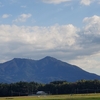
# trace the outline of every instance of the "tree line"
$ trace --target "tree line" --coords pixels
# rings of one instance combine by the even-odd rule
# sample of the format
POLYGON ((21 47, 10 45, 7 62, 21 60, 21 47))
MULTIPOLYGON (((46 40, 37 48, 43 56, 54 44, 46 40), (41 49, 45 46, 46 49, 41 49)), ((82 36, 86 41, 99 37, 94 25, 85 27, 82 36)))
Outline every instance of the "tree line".
POLYGON ((100 80, 82 80, 75 82, 59 81, 54 81, 47 84, 45 84, 34 82, 22 82, 22 81, 14 83, 0 83, 0 96, 24 96, 34 94, 36 94, 37 91, 43 91, 47 93, 48 94, 72 94, 87 93, 99 93, 100 91, 100 80))

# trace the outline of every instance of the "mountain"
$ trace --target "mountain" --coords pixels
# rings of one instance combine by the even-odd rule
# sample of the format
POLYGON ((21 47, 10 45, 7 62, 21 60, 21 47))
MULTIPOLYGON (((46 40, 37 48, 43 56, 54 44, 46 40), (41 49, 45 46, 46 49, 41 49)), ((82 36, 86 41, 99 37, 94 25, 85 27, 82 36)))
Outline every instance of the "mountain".
POLYGON ((44 58, 39 60, 23 59, 19 58, 15 58, 11 60, 4 63, 1 63, 0 66, 0 82, 4 82, 8 83, 12 82, 25 81, 29 82, 32 81, 46 83, 53 81, 60 80, 65 80, 69 82, 72 82, 83 79, 89 80, 96 79, 100 79, 100 76, 96 75, 97 74, 90 73, 74 65, 69 64, 65 62, 63 62, 52 57, 47 56, 47 57, 44 58))

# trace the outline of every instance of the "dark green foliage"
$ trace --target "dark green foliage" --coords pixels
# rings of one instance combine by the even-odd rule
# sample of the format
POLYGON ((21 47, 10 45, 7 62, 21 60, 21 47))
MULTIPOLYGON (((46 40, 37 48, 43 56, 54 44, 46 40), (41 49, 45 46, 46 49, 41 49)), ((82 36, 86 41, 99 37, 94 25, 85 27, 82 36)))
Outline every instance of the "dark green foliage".
POLYGON ((82 80, 75 82, 71 83, 64 81, 57 81, 51 82, 48 84, 42 84, 34 82, 22 82, 22 81, 15 83, 8 84, 6 83, 0 83, 0 96, 23 96, 27 95, 36 94, 37 91, 44 91, 49 94, 69 94, 73 95, 71 94, 87 93, 99 93, 100 91, 100 81, 98 80, 82 80))

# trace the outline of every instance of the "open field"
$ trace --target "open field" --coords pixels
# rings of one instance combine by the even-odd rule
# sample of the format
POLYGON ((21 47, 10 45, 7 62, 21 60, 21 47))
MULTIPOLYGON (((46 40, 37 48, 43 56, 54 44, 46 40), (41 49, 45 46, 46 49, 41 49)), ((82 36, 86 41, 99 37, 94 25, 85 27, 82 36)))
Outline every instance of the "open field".
POLYGON ((0 97, 0 100, 100 100, 100 94, 78 94, 76 95, 54 95, 40 96, 31 96, 17 97, 0 97))

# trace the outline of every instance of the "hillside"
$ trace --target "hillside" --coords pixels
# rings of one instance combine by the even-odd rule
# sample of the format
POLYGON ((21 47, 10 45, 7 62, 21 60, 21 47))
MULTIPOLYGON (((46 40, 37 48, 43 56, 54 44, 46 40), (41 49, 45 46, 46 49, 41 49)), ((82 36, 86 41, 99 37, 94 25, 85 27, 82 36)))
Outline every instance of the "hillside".
POLYGON ((99 77, 98 75, 87 72, 76 66, 69 64, 65 62, 63 62, 52 57, 47 56, 47 57, 44 58, 39 60, 33 60, 27 59, 15 58, 11 60, 4 63, 1 63, 0 66, 0 82, 5 82, 9 83, 10 82, 27 81, 32 81, 46 83, 57 80, 65 80, 71 82, 72 82, 83 79, 89 80, 92 79, 100 79, 100 75, 99 77))

